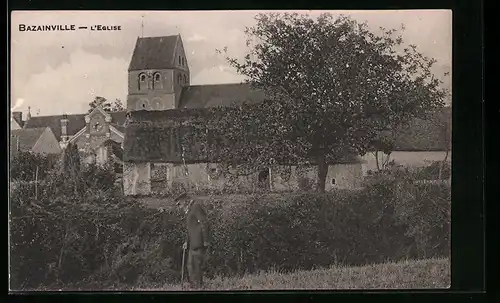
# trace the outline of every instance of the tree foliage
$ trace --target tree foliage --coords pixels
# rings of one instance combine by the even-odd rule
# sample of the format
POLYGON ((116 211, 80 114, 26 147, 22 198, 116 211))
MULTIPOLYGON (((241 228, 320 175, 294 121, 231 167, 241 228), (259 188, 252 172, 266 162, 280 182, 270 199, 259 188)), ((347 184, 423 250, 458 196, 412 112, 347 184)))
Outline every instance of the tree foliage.
POLYGON ((117 99, 112 103, 105 98, 104 97, 96 96, 94 100, 88 104, 90 108, 88 112, 92 112, 92 110, 98 106, 102 107, 104 111, 109 112, 125 111, 125 108, 121 100, 117 99))
POLYGON ((271 101, 258 106, 227 110, 231 113, 216 121, 232 145, 222 152, 222 160, 268 165, 280 158, 284 158, 318 164, 318 190, 324 191, 327 163, 334 163, 349 154, 363 155, 370 149, 381 133, 394 130, 398 126, 416 117, 424 118, 431 112, 443 106, 446 92, 431 72, 431 68, 436 61, 418 52, 415 45, 404 47, 402 36, 396 36, 398 30, 381 28, 382 34, 373 33, 365 22, 361 24, 348 17, 342 16, 335 19, 331 14, 324 14, 316 19, 296 14, 261 14, 256 17, 256 25, 246 29, 250 50, 241 61, 227 56, 228 62, 256 88, 264 90, 271 101))
POLYGON ((19 152, 11 157, 9 170, 10 172, 10 179, 13 181, 35 181, 37 168, 38 168, 38 179, 41 180, 45 178, 47 174, 54 166, 57 161, 57 155, 44 155, 35 153, 27 152, 19 152))

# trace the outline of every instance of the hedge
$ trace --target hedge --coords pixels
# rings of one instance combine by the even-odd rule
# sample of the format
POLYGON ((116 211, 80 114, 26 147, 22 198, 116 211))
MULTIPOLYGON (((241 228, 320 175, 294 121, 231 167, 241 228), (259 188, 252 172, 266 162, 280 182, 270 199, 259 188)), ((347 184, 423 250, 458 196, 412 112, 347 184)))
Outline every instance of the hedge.
MULTIPOLYGON (((445 257, 449 255, 450 199, 449 187, 445 185, 419 184, 386 178, 375 182, 362 191, 338 191, 324 194, 310 193, 295 193, 280 195, 251 194, 242 201, 231 201, 229 196, 215 196, 203 202, 207 208, 212 230, 212 247, 207 264, 207 275, 237 275, 272 268, 284 270, 307 269, 339 263, 347 265, 356 265, 411 258, 445 257)), ((44 190, 37 201, 31 192, 19 187, 11 193, 11 288, 16 289, 105 289, 121 289, 133 287, 155 287, 179 281, 182 256, 181 246, 185 238, 184 217, 177 209, 157 210, 141 206, 138 201, 121 196, 110 188, 102 188, 95 183, 82 180, 87 186, 85 191, 75 195, 70 190, 54 195, 54 190, 44 190)), ((93 178, 104 173, 87 173, 80 178, 93 178)), ((48 180, 47 187, 57 187, 58 182, 48 180)))

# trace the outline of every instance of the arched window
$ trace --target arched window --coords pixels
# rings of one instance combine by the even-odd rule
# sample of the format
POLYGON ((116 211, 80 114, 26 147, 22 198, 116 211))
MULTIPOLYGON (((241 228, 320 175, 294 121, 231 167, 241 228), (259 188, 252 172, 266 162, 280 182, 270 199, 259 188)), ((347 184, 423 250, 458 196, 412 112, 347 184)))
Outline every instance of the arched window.
POLYGON ((180 73, 178 76, 178 84, 181 84, 182 79, 182 75, 180 73))
POLYGON ((152 106, 152 110, 161 110, 162 108, 162 103, 160 98, 154 98, 153 101, 152 106))
POLYGON ((153 89, 157 88, 161 88, 162 83, 161 82, 161 74, 157 72, 157 73, 154 74, 153 79, 154 80, 153 83, 153 89))
POLYGON ((178 59, 179 65, 181 65, 181 56, 179 56, 178 59))
POLYGON ((187 84, 187 76, 185 75, 183 75, 184 84, 187 84))
POLYGON ((146 81, 146 75, 144 73, 140 73, 142 74, 139 74, 138 79, 138 89, 140 90, 145 87, 144 85, 146 81))
POLYGON ((185 59, 186 58, 182 57, 182 65, 184 68, 185 64, 185 59))

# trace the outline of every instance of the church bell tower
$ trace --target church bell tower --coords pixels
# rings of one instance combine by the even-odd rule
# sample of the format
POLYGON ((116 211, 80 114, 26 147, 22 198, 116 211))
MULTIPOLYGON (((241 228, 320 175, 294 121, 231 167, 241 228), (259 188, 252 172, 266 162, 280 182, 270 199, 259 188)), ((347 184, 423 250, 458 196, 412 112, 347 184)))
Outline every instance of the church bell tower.
POLYGON ((166 110, 178 108, 183 87, 190 85, 190 72, 180 34, 172 36, 156 37, 141 37, 137 39, 134 50, 128 70, 128 86, 127 111, 146 110, 166 110))

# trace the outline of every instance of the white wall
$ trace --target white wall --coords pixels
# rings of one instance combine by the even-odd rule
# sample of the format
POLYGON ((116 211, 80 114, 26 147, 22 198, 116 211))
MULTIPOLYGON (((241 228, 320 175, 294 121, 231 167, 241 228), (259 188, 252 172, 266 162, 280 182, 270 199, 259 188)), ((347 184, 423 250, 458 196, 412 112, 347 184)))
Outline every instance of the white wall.
MULTIPOLYGON (((422 151, 414 152, 396 151, 391 153, 389 160, 390 161, 394 160, 397 164, 405 166, 418 167, 423 167, 428 165, 435 161, 443 161, 445 157, 446 151, 422 151)), ((363 175, 367 175, 367 171, 370 170, 374 171, 377 170, 376 160, 373 153, 368 153, 361 158, 364 162, 362 166, 363 166, 363 175)), ((380 166, 385 158, 386 160, 386 155, 379 151, 379 160, 380 166)), ((448 156, 448 161, 451 162, 451 151, 448 156)))
POLYGON ((123 168, 123 187, 125 195, 146 195, 151 193, 150 172, 150 163, 137 163, 125 162, 123 168))

